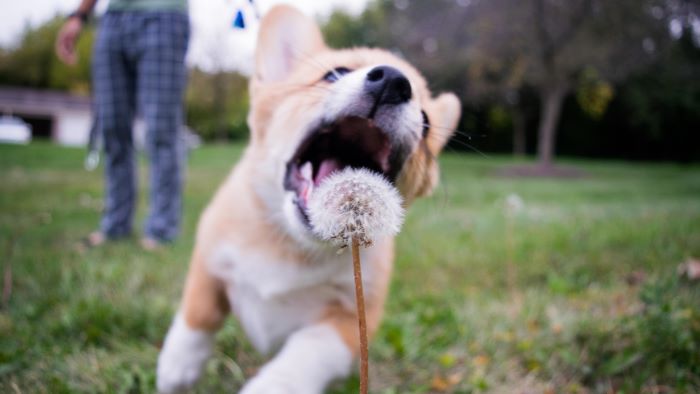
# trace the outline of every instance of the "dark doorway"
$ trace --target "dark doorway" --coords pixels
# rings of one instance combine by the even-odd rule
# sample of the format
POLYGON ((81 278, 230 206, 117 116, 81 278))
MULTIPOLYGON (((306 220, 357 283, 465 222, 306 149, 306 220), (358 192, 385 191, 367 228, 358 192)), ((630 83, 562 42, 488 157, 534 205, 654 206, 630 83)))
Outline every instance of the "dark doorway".
POLYGON ((49 140, 53 139, 53 130, 54 122, 52 116, 31 115, 27 115, 19 113, 15 114, 15 116, 19 117, 30 125, 32 129, 32 139, 49 140))

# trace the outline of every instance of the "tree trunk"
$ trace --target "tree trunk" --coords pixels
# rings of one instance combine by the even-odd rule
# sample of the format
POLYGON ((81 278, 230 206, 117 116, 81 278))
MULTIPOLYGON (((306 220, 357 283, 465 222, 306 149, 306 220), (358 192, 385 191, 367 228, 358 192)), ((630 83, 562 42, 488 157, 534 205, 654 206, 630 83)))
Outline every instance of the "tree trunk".
POLYGON ((513 121, 513 152, 514 156, 525 156, 526 152, 526 123, 524 114, 522 110, 518 108, 513 108, 511 111, 511 117, 513 121))
POLYGON ((538 135, 538 157, 539 165, 543 168, 551 168, 555 149, 557 127, 561 111, 562 103, 566 93, 566 89, 559 86, 549 88, 545 88, 541 93, 541 111, 538 135))

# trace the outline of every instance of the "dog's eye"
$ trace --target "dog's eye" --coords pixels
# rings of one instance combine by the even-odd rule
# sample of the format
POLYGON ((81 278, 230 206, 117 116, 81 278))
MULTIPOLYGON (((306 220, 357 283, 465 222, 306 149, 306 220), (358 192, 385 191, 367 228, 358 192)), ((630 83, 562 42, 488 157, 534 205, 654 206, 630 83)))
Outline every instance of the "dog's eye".
POLYGON ((422 116, 423 120, 423 128, 422 132, 423 138, 426 138, 428 134, 430 127, 430 122, 428 117, 425 111, 421 111, 422 116))
POLYGON ((330 83, 336 82, 338 80, 344 75, 350 72, 351 72, 351 70, 345 67, 338 67, 328 72, 323 76, 323 80, 330 83))

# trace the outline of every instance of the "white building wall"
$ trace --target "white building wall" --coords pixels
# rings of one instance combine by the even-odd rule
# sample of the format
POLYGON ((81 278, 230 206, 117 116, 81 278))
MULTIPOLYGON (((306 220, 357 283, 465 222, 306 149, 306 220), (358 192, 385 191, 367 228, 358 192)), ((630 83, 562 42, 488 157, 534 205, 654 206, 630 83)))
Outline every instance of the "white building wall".
MULTIPOLYGON (((54 115, 53 141, 61 145, 70 146, 86 146, 89 140, 89 133, 92 126, 92 114, 88 111, 72 111, 62 110, 54 115)), ((134 120, 132 132, 134 146, 138 149, 145 149, 146 129, 145 122, 139 117, 134 120)))
POLYGON ((69 111, 63 110, 56 114, 54 118, 54 133, 53 138, 58 144, 70 146, 84 146, 88 143, 90 129, 92 124, 92 116, 90 111, 69 111))

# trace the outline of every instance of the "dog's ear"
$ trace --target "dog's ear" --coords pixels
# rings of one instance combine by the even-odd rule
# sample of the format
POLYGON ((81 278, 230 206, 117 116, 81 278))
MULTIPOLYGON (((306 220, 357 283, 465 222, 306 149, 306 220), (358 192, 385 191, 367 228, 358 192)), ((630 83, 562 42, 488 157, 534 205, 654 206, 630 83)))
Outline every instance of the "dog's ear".
POLYGON ((278 5, 271 9, 261 21, 256 52, 255 77, 262 83, 279 81, 285 78, 295 67, 297 63, 317 52, 326 48, 321 32, 314 20, 292 7, 285 5, 278 5))
POLYGON ((438 154, 453 135, 459 121, 461 113, 461 105, 460 101, 456 95, 452 93, 443 93, 430 101, 428 113, 434 118, 430 119, 431 124, 435 126, 429 132, 427 143, 430 150, 434 155, 438 154))
POLYGON ((429 131, 426 141, 428 153, 424 150, 418 150, 417 154, 413 155, 405 165, 399 178, 397 184, 408 204, 418 197, 430 195, 437 185, 439 180, 439 168, 436 158, 455 131, 461 112, 461 105, 459 99, 453 93, 443 93, 428 102, 425 107, 430 123, 433 127, 429 131))

